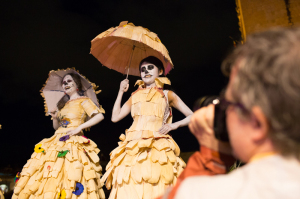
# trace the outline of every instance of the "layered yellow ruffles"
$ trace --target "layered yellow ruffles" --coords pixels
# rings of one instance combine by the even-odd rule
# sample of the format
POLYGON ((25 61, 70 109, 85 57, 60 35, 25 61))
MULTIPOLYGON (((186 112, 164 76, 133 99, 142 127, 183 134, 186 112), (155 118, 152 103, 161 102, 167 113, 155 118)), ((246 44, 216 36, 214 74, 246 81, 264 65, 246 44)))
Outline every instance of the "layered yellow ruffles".
POLYGON ((76 135, 72 136, 66 141, 59 141, 60 138, 67 134, 67 131, 73 128, 76 128, 76 126, 67 127, 73 122, 72 118, 85 118, 87 114, 92 117, 92 113, 104 112, 88 99, 81 98, 70 102, 59 112, 65 114, 68 119, 69 123, 65 123, 65 127, 61 126, 57 130, 55 135, 48 139, 44 139, 36 145, 35 150, 31 157, 24 166, 20 175, 21 177, 15 187, 12 199, 58 199, 61 192, 65 197, 67 199, 98 199, 106 198, 102 189, 103 183, 100 182, 102 168, 99 162, 98 154, 100 151, 97 146, 93 141, 81 136, 76 135), (76 187, 76 183, 81 183, 85 190, 78 196, 72 193, 76 187), (58 154, 67 151, 66 155, 62 157, 58 157, 58 154), (69 111, 65 109, 70 109, 69 111))
POLYGON ((86 97, 81 97, 74 100, 71 100, 66 103, 63 109, 60 110, 57 115, 60 120, 61 126, 57 129, 55 133, 57 134, 66 132, 66 130, 71 130, 78 127, 80 124, 84 123, 87 119, 87 117, 91 117, 94 115, 92 114, 101 113, 105 113, 104 109, 100 106, 99 108, 95 105, 91 99, 86 97), (64 125, 67 124, 66 126, 64 125))
MULTIPOLYGON (((162 135, 157 132, 162 126, 164 115, 167 105, 167 99, 163 91, 159 86, 149 89, 143 88, 143 82, 137 82, 140 86, 138 90, 132 94, 132 107, 131 111, 134 121, 130 129, 126 131, 126 137, 123 133, 120 138, 119 146, 110 153, 111 160, 106 167, 106 171, 101 180, 103 183, 106 179, 106 187, 112 190, 109 199, 143 199, 149 199, 158 197, 164 192, 166 188, 175 184, 177 178, 183 170, 185 163, 179 156, 180 150, 178 146, 171 136, 167 135, 162 135)), ((162 82, 162 80, 158 79, 156 80, 162 82)))

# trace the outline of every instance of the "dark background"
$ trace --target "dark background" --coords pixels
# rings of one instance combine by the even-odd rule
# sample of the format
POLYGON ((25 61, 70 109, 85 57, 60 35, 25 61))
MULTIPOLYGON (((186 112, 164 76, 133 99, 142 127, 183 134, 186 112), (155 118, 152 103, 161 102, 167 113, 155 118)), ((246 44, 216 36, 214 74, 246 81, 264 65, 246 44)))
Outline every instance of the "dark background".
MULTIPOLYGON (((110 0, 106 1, 96 0, 5 0, 0 3, 0 64, 1 70, 0 83, 0 123, 3 127, 0 131, 0 167, 22 167, 33 152, 35 144, 44 138, 51 137, 54 133, 51 119, 44 114, 44 103, 39 91, 45 82, 49 71, 70 67, 74 67, 91 81, 97 84, 102 91, 98 96, 100 102, 106 111, 105 120, 93 127, 86 135, 98 144, 102 154, 102 158, 108 160, 110 151, 114 149, 117 145, 119 135, 133 123, 130 115, 116 124, 111 122, 111 113, 118 91, 120 81, 126 77, 117 72, 104 67, 89 53, 91 40, 102 32, 126 20, 147 28, 156 33, 167 48, 175 67, 168 76, 171 80, 173 89, 191 109, 196 99, 204 95, 218 94, 221 89, 226 83, 226 78, 221 74, 220 65, 222 60, 233 46, 233 40, 229 37, 239 40, 240 36, 234 0, 201 0, 196 1, 188 0, 134 0, 120 1, 110 0)), ((171 133, 183 152, 198 150, 199 145, 186 126, 171 133)), ((130 88, 123 98, 123 102, 129 98, 131 92, 135 90, 133 86, 138 77, 129 76, 130 88)), ((174 111, 174 122, 184 118, 180 112, 174 111)))

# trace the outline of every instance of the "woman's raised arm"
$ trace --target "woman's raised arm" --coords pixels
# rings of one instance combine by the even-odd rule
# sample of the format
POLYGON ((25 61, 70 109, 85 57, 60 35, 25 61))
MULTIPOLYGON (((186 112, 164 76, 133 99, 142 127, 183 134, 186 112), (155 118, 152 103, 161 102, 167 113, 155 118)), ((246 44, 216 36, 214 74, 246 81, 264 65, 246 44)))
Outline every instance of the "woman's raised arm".
POLYGON ((120 83, 120 89, 118 93, 118 95, 113 108, 112 115, 112 119, 111 117, 112 122, 117 122, 121 120, 130 113, 131 109, 131 96, 129 99, 121 108, 121 103, 123 94, 128 90, 129 85, 129 81, 127 78, 120 83))

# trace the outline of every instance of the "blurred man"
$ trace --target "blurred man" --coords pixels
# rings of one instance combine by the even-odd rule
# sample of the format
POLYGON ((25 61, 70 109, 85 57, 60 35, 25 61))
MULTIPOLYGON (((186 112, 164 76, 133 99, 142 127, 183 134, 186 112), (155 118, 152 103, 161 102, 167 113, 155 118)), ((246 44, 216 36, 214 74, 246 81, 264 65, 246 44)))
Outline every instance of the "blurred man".
POLYGON ((226 175, 204 176, 225 173, 226 161, 221 160, 231 150, 228 144, 218 141, 214 136, 213 127, 214 105, 202 108, 193 115, 189 126, 191 131, 197 139, 201 146, 201 150, 191 157, 185 170, 178 180, 177 184, 173 189, 165 194, 162 198, 189 199, 203 198, 254 199, 284 199, 300 199, 300 193, 300 70, 300 28, 287 29, 279 28, 255 34, 248 37, 246 43, 237 47, 234 51, 224 62, 222 68, 226 71, 230 71, 230 78, 223 101, 223 106, 226 110, 226 122, 233 155, 247 164, 226 175))
MULTIPOLYGON (((0 199, 4 199, 4 195, 2 195, 6 192, 4 191, 6 187, 5 186, 7 185, 4 184, 2 185, 0 185, 0 199)), ((1 179, 0 178, 0 180, 1 180, 1 179)))

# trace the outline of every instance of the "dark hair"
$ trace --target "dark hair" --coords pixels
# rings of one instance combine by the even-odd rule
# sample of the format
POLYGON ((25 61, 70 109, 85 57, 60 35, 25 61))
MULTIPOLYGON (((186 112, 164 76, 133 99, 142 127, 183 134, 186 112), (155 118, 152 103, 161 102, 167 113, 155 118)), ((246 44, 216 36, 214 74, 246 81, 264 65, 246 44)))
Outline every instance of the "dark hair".
MULTIPOLYGON (((80 75, 79 75, 75 73, 68 73, 64 75, 62 79, 61 84, 63 83, 63 79, 68 75, 70 75, 76 84, 79 91, 78 90, 78 94, 81 96, 84 96, 84 91, 82 91, 82 86, 81 79, 80 75)), ((60 110, 64 107, 67 101, 69 101, 70 98, 69 95, 65 94, 58 102, 57 104, 57 108, 60 110)))
MULTIPOLYGON (((145 62, 147 62, 155 65, 158 69, 160 72, 162 69, 163 73, 158 77, 165 77, 165 71, 162 61, 156 57, 152 56, 149 56, 145 58, 140 62, 139 67, 139 71, 141 71, 141 65, 145 62)), ((162 89, 167 90, 172 90, 171 87, 171 85, 164 84, 164 88, 162 89)))
POLYGON ((141 65, 145 62, 151 63, 155 65, 159 70, 160 71, 162 70, 163 71, 162 75, 159 76, 161 77, 165 77, 165 70, 163 64, 160 59, 157 58, 153 56, 149 56, 145 58, 140 62, 139 67, 139 71, 141 71, 141 65))

